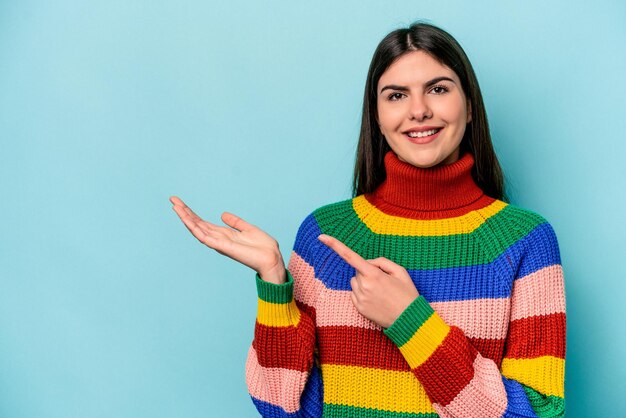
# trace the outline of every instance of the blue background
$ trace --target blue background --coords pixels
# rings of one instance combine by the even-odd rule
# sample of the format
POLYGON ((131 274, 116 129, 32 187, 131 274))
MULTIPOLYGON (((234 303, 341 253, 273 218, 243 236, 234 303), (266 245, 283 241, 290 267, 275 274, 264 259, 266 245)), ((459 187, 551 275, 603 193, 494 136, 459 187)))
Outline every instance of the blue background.
POLYGON ((366 71, 375 47, 385 34, 421 17, 450 31, 464 47, 475 68, 485 99, 495 147, 504 168, 513 202, 546 216, 558 234, 566 280, 568 326, 566 390, 568 417, 613 416, 625 409, 624 267, 625 141, 626 7, 623 2, 543 1, 426 1, 208 2, 29 0, 0 2, 0 417, 256 417, 245 386, 244 363, 253 332, 256 298, 252 271, 196 242, 172 211, 167 197, 176 193, 207 220, 218 222, 221 211, 232 211, 276 236, 287 259, 299 223, 317 206, 348 198, 366 71))

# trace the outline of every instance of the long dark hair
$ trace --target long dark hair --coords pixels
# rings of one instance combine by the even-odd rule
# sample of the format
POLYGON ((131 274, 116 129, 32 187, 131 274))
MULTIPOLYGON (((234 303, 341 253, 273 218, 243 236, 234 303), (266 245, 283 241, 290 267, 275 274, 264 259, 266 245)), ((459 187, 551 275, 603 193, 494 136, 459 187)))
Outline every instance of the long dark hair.
POLYGON ((380 42, 375 51, 369 69, 365 87, 360 135, 357 149, 353 185, 353 196, 373 192, 386 178, 384 163, 384 156, 390 149, 377 124, 377 86, 381 76, 393 62, 406 53, 419 50, 426 52, 442 64, 453 70, 460 79, 463 91, 471 104, 472 117, 466 128, 460 147, 460 155, 467 151, 474 155, 475 163, 471 174, 477 184, 487 196, 509 202, 504 189, 504 176, 492 144, 488 122, 482 96, 476 76, 470 62, 461 46, 451 35, 442 29, 430 24, 418 21, 411 24, 408 28, 398 29, 390 33, 380 42))

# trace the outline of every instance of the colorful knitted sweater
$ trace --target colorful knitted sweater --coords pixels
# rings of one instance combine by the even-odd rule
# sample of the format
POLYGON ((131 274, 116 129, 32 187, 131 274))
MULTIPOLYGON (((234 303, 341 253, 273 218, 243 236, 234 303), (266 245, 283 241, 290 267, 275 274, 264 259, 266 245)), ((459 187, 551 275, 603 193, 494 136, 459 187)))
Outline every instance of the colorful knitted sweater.
POLYGON ((278 285, 263 281, 257 274, 258 308, 253 340, 246 364, 246 381, 254 404, 263 417, 531 417, 564 416, 565 292, 558 242, 552 227, 540 214, 486 196, 470 176, 475 158, 467 152, 451 165, 422 169, 403 162, 391 151, 385 156, 386 180, 373 193, 321 207, 308 216, 300 226, 288 266, 288 283, 278 285), (406 268, 420 294, 387 330, 362 316, 352 304, 350 281, 356 271, 316 238, 321 233, 333 235, 366 259, 385 257, 406 268))

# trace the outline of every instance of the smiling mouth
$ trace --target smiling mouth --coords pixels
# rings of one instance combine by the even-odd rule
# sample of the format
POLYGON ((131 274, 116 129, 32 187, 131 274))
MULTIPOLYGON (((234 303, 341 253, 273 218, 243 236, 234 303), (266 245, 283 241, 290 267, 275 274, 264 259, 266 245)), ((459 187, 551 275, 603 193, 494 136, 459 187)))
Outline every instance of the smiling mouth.
POLYGON ((409 137, 412 138, 424 138, 432 136, 439 132, 442 128, 437 128, 426 131, 418 132, 413 131, 404 133, 409 137))

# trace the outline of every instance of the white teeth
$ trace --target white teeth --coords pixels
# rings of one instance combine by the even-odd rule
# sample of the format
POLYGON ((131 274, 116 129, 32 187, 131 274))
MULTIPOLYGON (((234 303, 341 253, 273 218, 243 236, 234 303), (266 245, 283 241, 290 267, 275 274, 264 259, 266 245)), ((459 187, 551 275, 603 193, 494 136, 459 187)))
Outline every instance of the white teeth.
POLYGON ((432 135, 438 131, 438 129, 432 129, 432 130, 421 132, 407 132, 408 136, 415 138, 419 138, 432 135))

